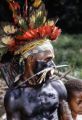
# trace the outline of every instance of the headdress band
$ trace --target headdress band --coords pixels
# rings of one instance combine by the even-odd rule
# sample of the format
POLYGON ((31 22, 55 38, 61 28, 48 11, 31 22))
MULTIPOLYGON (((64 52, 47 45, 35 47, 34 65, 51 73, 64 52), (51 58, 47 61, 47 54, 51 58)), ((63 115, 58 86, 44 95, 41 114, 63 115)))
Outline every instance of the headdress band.
POLYGON ((43 44, 45 40, 43 39, 39 40, 37 42, 37 40, 33 42, 27 43, 27 44, 23 46, 19 49, 17 51, 16 50, 14 54, 17 55, 18 54, 22 54, 23 53, 24 54, 27 50, 27 52, 33 49, 38 46, 43 44))

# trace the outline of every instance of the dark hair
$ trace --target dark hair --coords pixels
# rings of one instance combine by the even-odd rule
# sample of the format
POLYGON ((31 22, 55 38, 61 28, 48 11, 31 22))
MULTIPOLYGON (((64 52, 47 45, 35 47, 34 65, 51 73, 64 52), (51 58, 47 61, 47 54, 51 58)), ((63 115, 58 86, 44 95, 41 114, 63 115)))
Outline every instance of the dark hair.
POLYGON ((14 54, 9 51, 3 55, 0 61, 2 63, 10 62, 12 59, 14 55, 14 54))
POLYGON ((76 91, 82 91, 82 80, 70 80, 66 82, 65 85, 65 86, 67 90, 68 95, 67 100, 70 101, 70 100, 73 96, 73 92, 76 91))

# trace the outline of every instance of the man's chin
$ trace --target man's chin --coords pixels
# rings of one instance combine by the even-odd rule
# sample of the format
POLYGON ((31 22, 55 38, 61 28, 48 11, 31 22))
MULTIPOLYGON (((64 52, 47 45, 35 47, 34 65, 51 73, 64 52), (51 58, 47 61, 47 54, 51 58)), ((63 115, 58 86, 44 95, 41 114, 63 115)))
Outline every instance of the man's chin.
POLYGON ((81 110, 78 114, 78 115, 82 115, 82 111, 81 110))
POLYGON ((40 82, 41 78, 41 75, 36 75, 38 76, 35 76, 28 81, 29 84, 33 86, 39 85, 41 81, 40 82))

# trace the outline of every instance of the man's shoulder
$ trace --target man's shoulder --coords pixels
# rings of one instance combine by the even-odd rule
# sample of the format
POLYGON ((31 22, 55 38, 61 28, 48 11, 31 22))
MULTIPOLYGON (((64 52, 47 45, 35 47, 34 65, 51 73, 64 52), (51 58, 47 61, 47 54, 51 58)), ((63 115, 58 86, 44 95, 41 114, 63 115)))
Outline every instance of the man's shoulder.
POLYGON ((13 97, 14 99, 18 97, 20 92, 20 89, 8 89, 6 93, 5 97, 9 98, 13 97))
POLYGON ((60 80, 54 80, 54 78, 51 82, 51 84, 58 93, 61 100, 62 99, 66 99, 67 95, 67 92, 63 82, 60 80))
POLYGON ((5 107, 10 108, 8 109, 12 109, 16 106, 16 102, 20 95, 19 89, 18 91, 17 89, 13 90, 9 89, 6 93, 4 99, 4 103, 5 107))
POLYGON ((19 98, 21 101, 21 97, 22 99, 24 95, 27 95, 31 93, 31 91, 35 90, 32 88, 27 87, 23 88, 21 87, 16 89, 15 88, 11 89, 8 89, 8 90, 5 95, 4 100, 5 101, 9 101, 11 103, 17 101, 19 98))

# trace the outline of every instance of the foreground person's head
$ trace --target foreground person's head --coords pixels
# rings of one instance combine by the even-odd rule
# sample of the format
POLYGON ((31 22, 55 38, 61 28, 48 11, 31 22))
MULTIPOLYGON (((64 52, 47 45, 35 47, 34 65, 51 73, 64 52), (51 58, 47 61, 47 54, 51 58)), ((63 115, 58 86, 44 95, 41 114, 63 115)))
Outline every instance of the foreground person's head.
POLYGON ((71 81, 67 81, 67 83, 65 85, 67 90, 68 96, 68 100, 69 106, 71 110, 74 120, 76 119, 77 114, 82 114, 82 80, 69 80, 71 81))
MULTIPOLYGON (((22 59, 24 60, 25 66, 23 74, 24 79, 28 79, 38 73, 45 69, 53 66, 54 64, 53 60, 54 56, 54 51, 52 46, 49 40, 45 40, 44 42, 37 46, 36 47, 35 45, 33 49, 24 51, 21 55, 21 59, 22 59)), ((43 72, 43 74, 37 75, 29 80, 29 83, 32 84, 37 84, 34 82, 39 82, 39 83, 43 81, 44 78, 45 80, 46 74, 44 75, 42 75, 46 72, 43 72)), ((29 46, 30 48, 30 43, 29 46)), ((33 47, 32 44, 31 46, 33 47)), ((40 42, 42 42, 41 40, 40 42)))

